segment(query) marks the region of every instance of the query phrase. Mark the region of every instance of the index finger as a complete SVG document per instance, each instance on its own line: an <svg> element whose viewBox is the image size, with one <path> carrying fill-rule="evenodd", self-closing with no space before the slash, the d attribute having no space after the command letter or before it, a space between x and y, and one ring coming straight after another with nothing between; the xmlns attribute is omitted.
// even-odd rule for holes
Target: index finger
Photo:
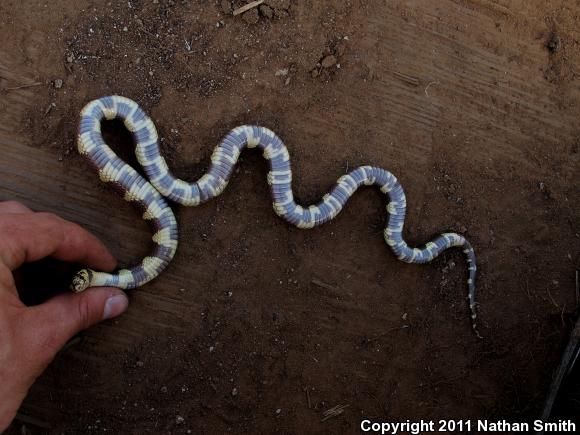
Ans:
<svg viewBox="0 0 580 435"><path fill-rule="evenodd" d="M67 262L77 262L92 268L107 271L113 270L116 265L116 260L103 244L94 236L79 226L50 213L34 213L30 214L22 214L0 215L0 258L12 271L25 262L36 261L48 256Z"/></svg>

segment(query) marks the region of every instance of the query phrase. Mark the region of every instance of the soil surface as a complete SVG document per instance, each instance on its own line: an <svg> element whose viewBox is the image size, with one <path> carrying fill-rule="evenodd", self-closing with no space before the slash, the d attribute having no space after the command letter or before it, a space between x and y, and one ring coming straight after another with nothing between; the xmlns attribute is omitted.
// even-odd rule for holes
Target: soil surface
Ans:
<svg viewBox="0 0 580 435"><path fill-rule="evenodd" d="M273 214L266 181L266 164L257 152L245 152L227 190L217 199L196 208L174 207L180 226L180 250L168 270L154 282L132 293L129 313L82 333L67 346L33 387L9 433L357 433L362 417L385 421L452 418L529 419L539 416L550 380L577 314L578 296L574 277L580 261L580 85L580 4L553 0L266 1L259 7L235 17L231 11L247 2L203 0L56 1L2 0L0 8L0 138L20 150L11 154L25 185L0 180L0 199L16 198L37 209L47 209L79 222L98 234L123 263L131 263L147 252L149 232L137 213L98 180L74 149L79 110L91 99L112 93L134 98L152 116L160 133L162 150L176 176L195 181L206 170L213 147L232 127L251 122L272 128L285 142L292 157L295 195L303 205L317 201L343 173L361 164L373 164L390 170L402 181L408 200L405 236L410 245L420 245L447 229L463 233L475 247L480 272L478 286L480 340L471 331L466 300L466 264L460 251L449 251L429 265L408 265L396 260L382 239L386 200L377 189L361 189L334 222L310 231L295 229ZM133 166L131 137L115 122L104 125L107 141Z"/></svg>

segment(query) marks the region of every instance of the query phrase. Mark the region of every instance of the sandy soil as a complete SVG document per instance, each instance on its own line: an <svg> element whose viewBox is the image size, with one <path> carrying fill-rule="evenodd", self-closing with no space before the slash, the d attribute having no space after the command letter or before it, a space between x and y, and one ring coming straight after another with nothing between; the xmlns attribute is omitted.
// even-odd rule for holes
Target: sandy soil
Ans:
<svg viewBox="0 0 580 435"><path fill-rule="evenodd" d="M384 196L369 188L358 193L334 223L307 232L290 227L272 213L265 177L267 167L257 152L245 152L227 191L216 200L195 209L175 208L181 228L181 249L168 271L152 284L131 293L132 307L125 317L89 330L66 348L32 390L11 433L191 433L258 432L357 433L361 417L387 420L457 418L532 418L539 414L547 387L578 308L574 274L579 267L580 91L579 5L573 2L534 0L295 1L267 0L262 7L235 18L231 12L244 1L133 0L120 2L60 0L49 2L3 0L0 4L0 58L6 70L23 77L0 75L0 126L24 144L25 154L48 153L64 176L62 204L72 208L75 177L86 180L88 205L103 212L94 227L124 263L146 253L148 233L135 212L101 185L73 149L78 112L90 99L114 92L135 99L151 114L161 135L163 151L176 174L191 181L205 172L213 146L230 129L242 123L257 123L275 130L290 147L296 196L304 205L319 199L348 168L371 163L393 171L405 186L409 204L406 237L411 244L420 244L446 229L464 233L475 247L481 272L477 288L482 341L471 332L465 298L466 265L460 252L448 252L428 266L406 265L394 259L380 235L385 221ZM120 155L135 165L130 137L115 123L105 126L106 136ZM21 91L35 102L15 115L8 100ZM344 413L325 419L325 410L345 404Z"/></svg>

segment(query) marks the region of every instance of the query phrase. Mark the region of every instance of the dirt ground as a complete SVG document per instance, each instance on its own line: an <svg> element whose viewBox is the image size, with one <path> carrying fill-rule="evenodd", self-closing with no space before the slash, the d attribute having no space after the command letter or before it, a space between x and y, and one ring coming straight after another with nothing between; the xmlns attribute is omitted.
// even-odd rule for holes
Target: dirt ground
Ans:
<svg viewBox="0 0 580 435"><path fill-rule="evenodd" d="M291 227L273 214L265 180L266 164L257 152L246 151L229 186L220 198L196 208L174 207L180 226L181 247L169 270L151 284L130 293L130 311L119 319L99 325L74 339L33 387L9 433L357 433L362 417L388 421L452 418L530 419L539 415L550 380L578 310L575 270L579 270L580 4L551 0L265 1L261 7L236 17L231 12L245 1L183 0L77 1L3 0L0 4L0 140L5 157L0 186L0 199L16 198L36 209L50 210L81 223L100 236L123 263L131 263L147 252L149 231L136 212L99 182L73 148L79 111L90 99L114 93L133 98L151 114L162 137L162 149L176 175L192 181L205 172L213 147L233 126L254 122L275 130L292 153L295 195L304 205L318 200L344 172L364 163L384 167L398 176L406 191L409 204L405 235L410 244L422 244L446 229L461 232L474 244L481 272L477 283L481 340L471 332L465 295L466 265L460 252L448 252L428 266L397 262L382 239L386 199L375 189L359 190L336 221L308 232ZM106 136L120 155L135 166L130 136L115 123L105 124ZM343 413L327 418L326 410L344 405Z"/></svg>

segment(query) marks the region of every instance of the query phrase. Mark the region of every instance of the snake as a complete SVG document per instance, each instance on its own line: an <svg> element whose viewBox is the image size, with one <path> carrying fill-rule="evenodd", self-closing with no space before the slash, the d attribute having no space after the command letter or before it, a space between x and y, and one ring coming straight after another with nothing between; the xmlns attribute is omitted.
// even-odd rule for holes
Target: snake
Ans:
<svg viewBox="0 0 580 435"><path fill-rule="evenodd" d="M221 194L228 184L241 152L246 148L258 148L269 163L267 178L275 213L291 224L302 229L310 229L330 221L338 215L352 195L362 186L377 186L388 198L387 206L388 218L384 233L386 243L396 257L403 262L421 264L430 262L447 249L457 247L462 249L468 265L468 301L472 326L477 334L475 289L476 271L476 259L473 247L463 235L451 232L443 233L420 247L410 248L403 238L407 201L402 185L392 173L379 167L360 166L341 176L331 191L323 196L319 203L306 207L296 203L292 188L292 174L289 151L280 138L267 127L252 125L243 125L232 129L214 149L208 171L193 183L174 177L160 151L158 134L155 125L138 103L126 97L114 95L92 100L81 110L77 141L78 152L94 167L103 183L110 184L123 195L124 200L137 206L142 212L142 218L150 224L153 230L153 250L136 265L109 273L88 269L79 270L72 279L71 289L78 293L90 287L107 286L129 289L137 288L159 276L172 260L178 248L178 224L167 200L186 206L197 206ZM135 144L135 153L147 179L119 157L104 141L101 129L102 121L120 119L133 137Z"/></svg>

